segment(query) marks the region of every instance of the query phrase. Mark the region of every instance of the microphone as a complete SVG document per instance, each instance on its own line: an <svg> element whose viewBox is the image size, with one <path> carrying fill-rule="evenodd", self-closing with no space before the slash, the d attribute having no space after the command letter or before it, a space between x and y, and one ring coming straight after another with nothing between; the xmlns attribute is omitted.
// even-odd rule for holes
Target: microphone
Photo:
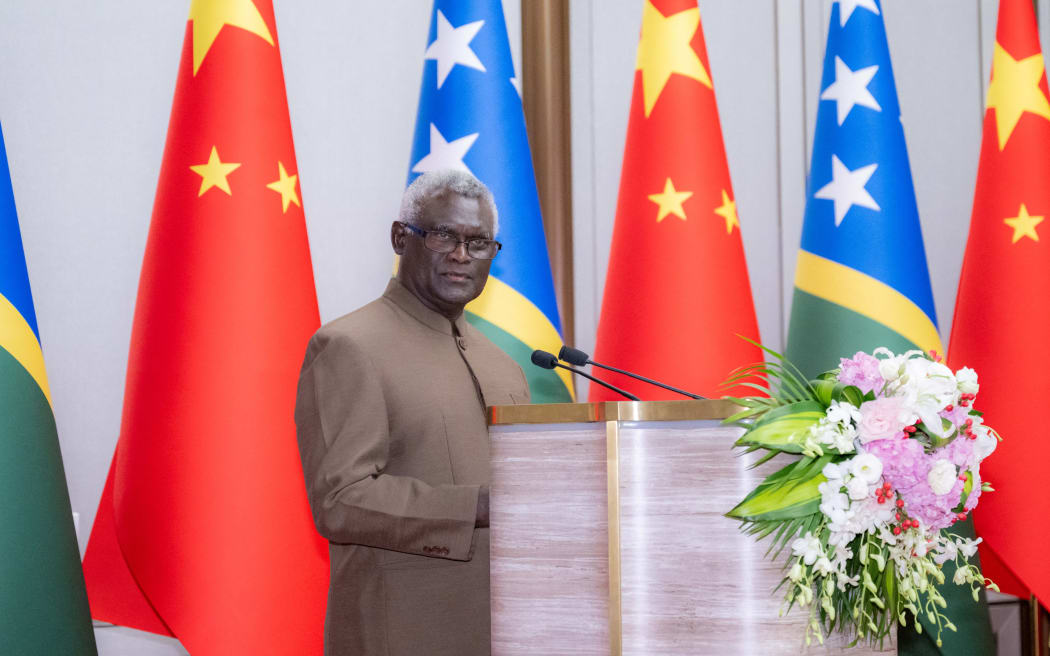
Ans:
<svg viewBox="0 0 1050 656"><path fill-rule="evenodd" d="M558 355L558 358L576 366L583 366L589 364L593 366L616 372L627 376L668 390L695 399L704 399L706 398L636 374L614 367L598 363L589 359L589 355L582 351L566 345L561 348Z"/></svg>
<svg viewBox="0 0 1050 656"><path fill-rule="evenodd" d="M531 361L535 365L545 369L553 369L556 367L560 367L580 375L621 395L634 401L641 400L636 396L597 378L587 373L562 364L558 360L558 358L551 353L540 350L534 350L531 356Z"/></svg>

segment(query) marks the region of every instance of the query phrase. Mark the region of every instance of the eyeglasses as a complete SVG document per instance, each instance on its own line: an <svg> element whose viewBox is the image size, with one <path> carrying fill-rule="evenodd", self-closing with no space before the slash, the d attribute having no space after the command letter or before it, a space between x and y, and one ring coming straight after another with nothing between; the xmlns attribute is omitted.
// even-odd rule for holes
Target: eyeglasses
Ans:
<svg viewBox="0 0 1050 656"><path fill-rule="evenodd" d="M455 235L442 231L428 231L403 222L399 222L404 227L423 238L424 245L427 249L440 253L450 253L457 249L460 244L466 244L467 253L472 259L487 260L492 260L502 248L502 244L496 240L477 238L461 240Z"/></svg>

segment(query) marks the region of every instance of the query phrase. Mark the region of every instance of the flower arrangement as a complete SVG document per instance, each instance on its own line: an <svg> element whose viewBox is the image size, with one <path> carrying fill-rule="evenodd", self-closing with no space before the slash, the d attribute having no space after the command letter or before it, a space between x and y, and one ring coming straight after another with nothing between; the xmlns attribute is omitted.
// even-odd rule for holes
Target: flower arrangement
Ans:
<svg viewBox="0 0 1050 656"><path fill-rule="evenodd" d="M742 529L760 539L771 535L773 559L790 546L782 587L786 587L784 613L796 604L810 611L805 637L806 644L835 630L853 637L852 645L862 640L881 644L897 620L905 625L909 614L926 617L936 630L938 646L942 629L957 630L942 612L947 604L935 585L944 583L943 563L955 562L954 584L970 586L976 602L981 586L998 589L967 561L980 543L942 530L967 516L990 486L980 479L980 463L995 450L999 437L972 406L979 389L977 374L967 367L954 372L933 352L908 351L900 356L882 348L841 360L840 367L809 381L779 354L766 349L775 359L738 370L726 384L744 384L767 395L732 399L745 409L726 420L747 429L735 444L750 452L765 451L754 466L786 453L798 457L765 479L727 515L742 521ZM752 382L755 375L771 385Z"/></svg>

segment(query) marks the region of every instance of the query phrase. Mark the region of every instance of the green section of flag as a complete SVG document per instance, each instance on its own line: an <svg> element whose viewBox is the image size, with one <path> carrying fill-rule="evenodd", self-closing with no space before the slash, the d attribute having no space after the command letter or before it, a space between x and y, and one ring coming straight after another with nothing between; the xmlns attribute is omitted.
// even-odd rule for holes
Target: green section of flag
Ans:
<svg viewBox="0 0 1050 656"><path fill-rule="evenodd" d="M814 377L820 373L838 367L840 358L849 358L859 351L870 352L881 345L898 354L917 347L898 333L884 325L846 308L795 288L785 356L809 377Z"/></svg>
<svg viewBox="0 0 1050 656"><path fill-rule="evenodd" d="M786 356L809 377L837 367L841 357L850 357L858 351L870 352L882 345L897 354L919 347L885 325L829 301L796 289L794 293ZM941 635L943 646L939 651L935 644L936 637L926 618L921 618L924 633L918 635L911 624L898 630L898 652L903 656L935 656L951 654L964 654L976 656L993 656L995 652L993 636L983 590L978 604L973 602L969 586L959 586L952 583L955 566L947 563L944 567L945 584L938 587L949 606L942 611L959 629L958 633L945 629ZM955 526L961 534L973 537L972 521L968 520Z"/></svg>
<svg viewBox="0 0 1050 656"><path fill-rule="evenodd" d="M25 370L6 350L0 349L0 517L0 649L4 654L77 656L97 654L53 413L38 385Z"/></svg>
<svg viewBox="0 0 1050 656"><path fill-rule="evenodd" d="M531 363L532 348L492 323L473 313L467 312L467 320L505 352L521 366L526 376L529 385L532 403L551 403L572 402L572 395L555 371L540 368Z"/></svg>

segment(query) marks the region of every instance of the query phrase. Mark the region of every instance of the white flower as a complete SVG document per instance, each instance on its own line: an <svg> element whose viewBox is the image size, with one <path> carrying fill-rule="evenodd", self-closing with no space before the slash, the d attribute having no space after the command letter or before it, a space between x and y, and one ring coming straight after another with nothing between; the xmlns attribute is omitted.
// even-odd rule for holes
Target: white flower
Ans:
<svg viewBox="0 0 1050 656"><path fill-rule="evenodd" d="M974 453L978 462L982 461L996 449L997 445L997 440L988 430L983 427L979 427L976 431L977 436L975 440L974 449Z"/></svg>
<svg viewBox="0 0 1050 656"><path fill-rule="evenodd" d="M846 484L847 492L850 499L855 500L860 500L866 498L869 492L869 485L865 479L859 476L853 476Z"/></svg>
<svg viewBox="0 0 1050 656"><path fill-rule="evenodd" d="M789 579L794 582L799 582L802 578L803 574L801 562L796 561L789 571L788 576Z"/></svg>
<svg viewBox="0 0 1050 656"><path fill-rule="evenodd" d="M958 472L954 464L947 460L941 459L936 461L931 468L927 477L927 481L934 494L940 495L947 494L954 486L958 476Z"/></svg>
<svg viewBox="0 0 1050 656"><path fill-rule="evenodd" d="M837 464L829 462L824 467L822 470L822 474L829 480L843 478L844 473Z"/></svg>
<svg viewBox="0 0 1050 656"><path fill-rule="evenodd" d="M953 582L957 585L962 585L967 582L968 574L968 570L965 568L960 568L955 571L953 578Z"/></svg>
<svg viewBox="0 0 1050 656"><path fill-rule="evenodd" d="M813 565L816 560L823 555L822 549L819 539L813 536L812 532L807 532L804 537L794 540L792 544L792 550L796 556L800 556L806 565Z"/></svg>
<svg viewBox="0 0 1050 656"><path fill-rule="evenodd" d="M855 406L848 402L842 401L843 402L834 401L827 410L826 415L828 421L834 423L838 423L842 425L846 425L859 422L861 418L860 410Z"/></svg>
<svg viewBox="0 0 1050 656"><path fill-rule="evenodd" d="M874 455L868 453L864 453L855 457L850 460L850 471L854 477L860 478L867 484L873 484L877 482L882 474L883 466L881 461Z"/></svg>
<svg viewBox="0 0 1050 656"><path fill-rule="evenodd" d="M976 372L971 368L967 367L963 367L956 372L955 376L957 383L959 392L969 394L976 394L979 389L978 377Z"/></svg>
<svg viewBox="0 0 1050 656"><path fill-rule="evenodd" d="M834 571L834 568L831 561L825 556L821 556L815 561L814 570L820 574L826 576Z"/></svg>
<svg viewBox="0 0 1050 656"><path fill-rule="evenodd" d="M946 540L942 547L934 557L934 562L939 565L950 560L954 561L958 552L958 548L953 540Z"/></svg>
<svg viewBox="0 0 1050 656"><path fill-rule="evenodd" d="M881 360L879 364L879 372L883 379L888 383L895 381L901 376L904 371L902 355Z"/></svg>
<svg viewBox="0 0 1050 656"><path fill-rule="evenodd" d="M958 541L957 545L960 552L967 558L971 558L977 551L977 545L983 541L983 538L978 538L974 540L963 538Z"/></svg>

